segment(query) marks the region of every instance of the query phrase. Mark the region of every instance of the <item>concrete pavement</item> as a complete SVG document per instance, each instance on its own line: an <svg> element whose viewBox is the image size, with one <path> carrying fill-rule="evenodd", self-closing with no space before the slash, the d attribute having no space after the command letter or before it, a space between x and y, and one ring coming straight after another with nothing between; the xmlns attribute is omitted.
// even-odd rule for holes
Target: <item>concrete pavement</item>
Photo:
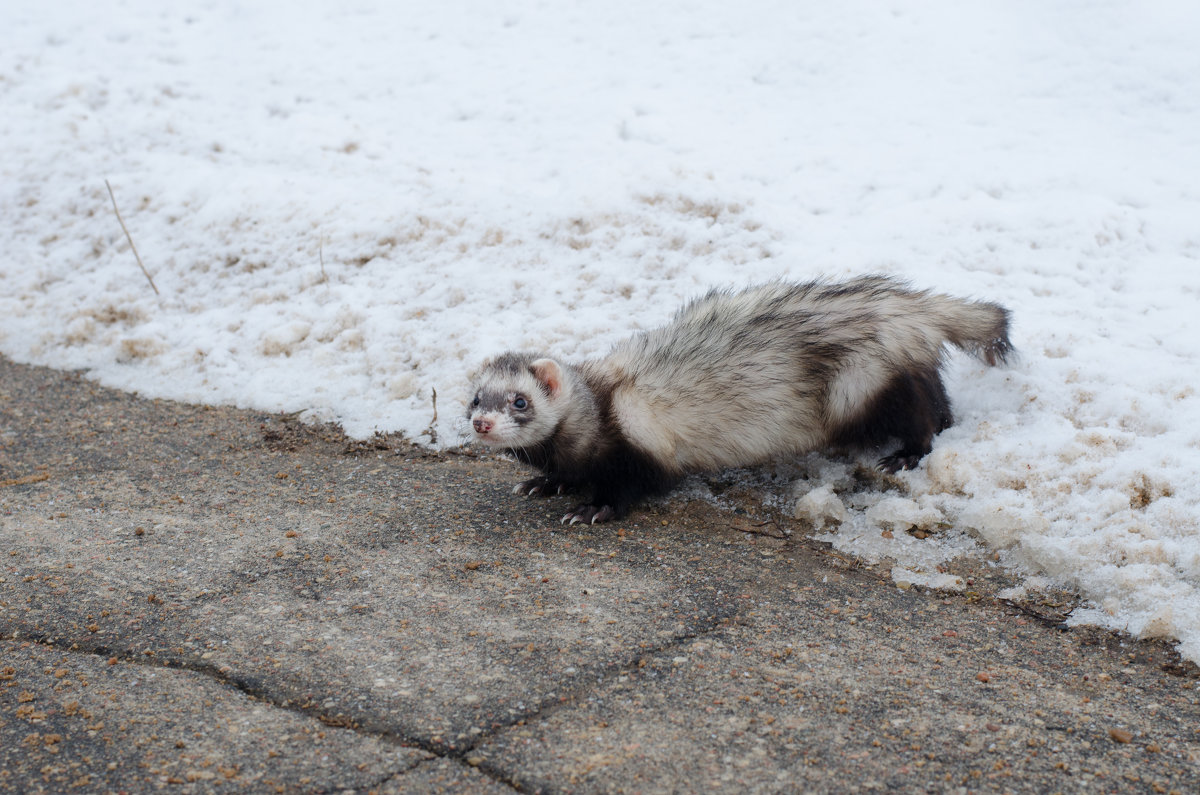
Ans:
<svg viewBox="0 0 1200 795"><path fill-rule="evenodd" d="M621 524L565 529L557 523L569 499L525 500L508 492L521 473L513 463L421 450L392 437L356 444L330 428L305 427L282 416L148 400L98 387L79 376L0 361L0 792L161 792L1200 792L1200 676L1168 647L1089 629L1060 630L1050 607L999 602L987 571L967 595L898 589L885 575L804 539L803 527L749 499L736 512L678 498L639 509Z"/></svg>

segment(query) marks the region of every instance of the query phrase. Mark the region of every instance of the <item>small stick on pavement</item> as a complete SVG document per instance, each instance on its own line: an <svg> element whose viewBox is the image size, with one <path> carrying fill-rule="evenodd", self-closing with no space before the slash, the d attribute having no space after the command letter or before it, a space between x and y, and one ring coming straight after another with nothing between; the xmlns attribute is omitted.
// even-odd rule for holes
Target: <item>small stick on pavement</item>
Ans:
<svg viewBox="0 0 1200 795"><path fill-rule="evenodd" d="M142 271L156 295L160 294L151 276L145 267L138 253L133 240L123 220L118 208L114 193L108 180L105 178L105 184L108 190L114 209L115 214L126 237L137 262Z"/></svg>
<svg viewBox="0 0 1200 795"><path fill-rule="evenodd" d="M22 485L26 485L50 479L50 472L42 472L20 477L0 480L0 487L5 487Z"/></svg>
<svg viewBox="0 0 1200 795"><path fill-rule="evenodd" d="M745 533L779 539L787 539L787 532L780 527L778 522L774 520L758 523L754 523L744 520L736 520L728 525L728 526L735 530ZM772 524L779 532L779 534L760 529Z"/></svg>

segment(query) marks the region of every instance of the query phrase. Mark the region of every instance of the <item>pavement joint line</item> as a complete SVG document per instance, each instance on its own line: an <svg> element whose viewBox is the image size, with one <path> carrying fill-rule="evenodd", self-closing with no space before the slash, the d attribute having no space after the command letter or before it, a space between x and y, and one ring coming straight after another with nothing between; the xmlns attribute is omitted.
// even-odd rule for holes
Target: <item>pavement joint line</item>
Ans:
<svg viewBox="0 0 1200 795"><path fill-rule="evenodd" d="M653 649L640 649L634 657L605 666L598 670L598 677L570 690L568 695L552 703L539 706L528 713L503 725L488 730L478 735L470 745L464 746L461 753L438 755L454 758L486 774L490 778L518 792L526 792L520 780L507 774L485 756L474 766L466 761L480 744L504 730L533 721L541 721L556 713L575 706L581 694L593 692L612 680L621 671L631 667L636 667L639 660L649 656L660 655L686 642L697 638L708 637L721 632L725 624L736 616L720 616L709 622L710 626L676 636Z"/></svg>
<svg viewBox="0 0 1200 795"><path fill-rule="evenodd" d="M396 746L423 750L431 755L405 767L389 771L371 786L377 786L397 776L411 772L421 765L439 759L448 759L468 768L473 767L496 782L517 792L523 791L491 766L472 766L466 761L465 754L450 752L444 748L417 738L404 737L396 733L365 728L356 723L349 725L330 723L325 715L289 703L287 699L280 701L241 677L231 676L210 665L192 663L182 660L149 660L114 649L99 646L88 648L73 641L69 646L46 637L38 637L36 633L18 632L0 633L0 641L31 643L60 653L83 654L111 659L115 657L122 663L148 668L184 670L210 678L223 685L242 693L253 700L287 712L318 721L330 727L350 731L359 736L375 738Z"/></svg>
<svg viewBox="0 0 1200 795"><path fill-rule="evenodd" d="M366 728L358 724L345 725L320 712L294 705L287 699L276 699L265 689L255 685L247 678L229 674L207 663L196 663L177 658L165 658L145 659L137 653L100 646L89 647L74 641L67 645L38 633L17 631L0 633L0 641L31 643L60 653L89 655L117 660L122 663L147 668L187 671L207 677L240 692L258 702L320 722L332 728L344 729L363 736L368 736L402 747L416 747L440 757L453 756L435 747L428 747L421 741L405 737L397 733Z"/></svg>
<svg viewBox="0 0 1200 795"><path fill-rule="evenodd" d="M420 766L430 764L440 759L449 759L462 767L478 772L499 785L518 793L526 792L519 782L503 773L499 768L484 761L474 765L467 761L466 757L461 758L444 754L440 754L429 758L419 760L408 770L415 770ZM389 779L377 782L375 786L380 785Z"/></svg>
<svg viewBox="0 0 1200 795"><path fill-rule="evenodd" d="M405 768L388 772L378 783L409 772L434 759L446 759L476 771L499 784L518 793L526 791L518 778L484 756L474 764L468 761L481 744L512 727L539 721L577 704L580 697L611 681L622 671L636 666L641 659L666 653L686 642L719 633L727 622L736 618L739 610L730 615L717 616L688 632L673 636L656 647L636 650L638 654L596 669L596 678L583 681L552 703L540 702L528 711L484 731L460 748L449 749L442 744L384 729L369 727L354 719L348 726L316 711L308 709L272 695L269 689L233 672L227 673L208 663L193 662L179 657L156 657L151 659L127 650L58 639L41 633L20 630L0 633L0 641L32 643L61 653L82 654L118 660L123 663L147 668L183 670L207 677L271 707L319 721L333 728L345 729L363 737L371 737L400 747L419 748L432 756Z"/></svg>

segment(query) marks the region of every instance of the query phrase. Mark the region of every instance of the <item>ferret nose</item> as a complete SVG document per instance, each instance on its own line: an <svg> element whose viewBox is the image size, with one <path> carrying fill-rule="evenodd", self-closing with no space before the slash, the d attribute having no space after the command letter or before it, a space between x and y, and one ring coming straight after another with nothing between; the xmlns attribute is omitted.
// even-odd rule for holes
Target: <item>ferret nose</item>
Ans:
<svg viewBox="0 0 1200 795"><path fill-rule="evenodd" d="M482 434L489 432L493 426L493 423L485 419L479 418L473 419L473 426L476 432Z"/></svg>

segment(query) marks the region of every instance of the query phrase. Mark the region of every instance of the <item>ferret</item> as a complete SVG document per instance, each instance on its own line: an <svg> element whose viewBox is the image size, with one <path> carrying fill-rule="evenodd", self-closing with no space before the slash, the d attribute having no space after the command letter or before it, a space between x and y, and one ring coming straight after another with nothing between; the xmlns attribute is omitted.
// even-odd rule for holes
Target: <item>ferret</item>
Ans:
<svg viewBox="0 0 1200 795"><path fill-rule="evenodd" d="M940 373L946 343L994 365L1010 357L1009 312L1000 305L911 289L904 283L877 274L844 282L770 283L738 291L716 290L683 306L668 325L622 340L605 357L570 365L540 354L510 351L484 364L478 373L467 413L475 440L506 452L543 473L516 485L513 493L533 495L590 489L590 500L571 509L561 521L597 523L619 518L644 497L665 493L686 474L761 463L774 458L831 447L875 448L897 439L900 447L877 462L887 472L914 468L932 448L932 437L952 424L951 406Z"/></svg>

